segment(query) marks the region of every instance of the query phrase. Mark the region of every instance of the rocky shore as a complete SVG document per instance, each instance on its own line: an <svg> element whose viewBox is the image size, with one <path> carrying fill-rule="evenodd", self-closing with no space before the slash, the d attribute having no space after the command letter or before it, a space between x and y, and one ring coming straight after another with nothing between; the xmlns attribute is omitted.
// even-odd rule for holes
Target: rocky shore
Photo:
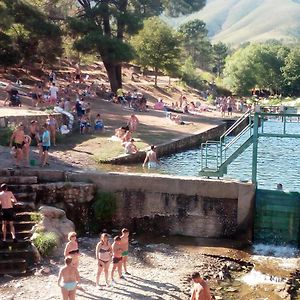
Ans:
<svg viewBox="0 0 300 300"><path fill-rule="evenodd" d="M207 278L215 299L222 300L237 299L292 299L285 293L286 298L275 294L269 298L257 298L255 292L245 289L241 281L234 280L249 272L254 267L250 262L226 258L216 255L208 255L196 251L190 252L164 243L140 245L136 240L132 240L129 258L129 275L123 280L118 279L116 284L110 287L105 287L103 274L100 280L101 289L95 287L96 262L94 256L95 247L98 238L85 238L79 240L81 253L79 270L81 277L80 288L77 292L77 299L149 299L180 300L189 299L191 283L189 277L192 272L198 271ZM6 300L61 299L60 290L57 284L57 276L59 268L63 261L62 257L54 257L51 259L45 260L38 266L34 275L22 278L14 278L7 276L0 278L0 299ZM285 291L285 284L281 284L282 289L277 288L279 292ZM272 292L273 286L264 290Z"/></svg>

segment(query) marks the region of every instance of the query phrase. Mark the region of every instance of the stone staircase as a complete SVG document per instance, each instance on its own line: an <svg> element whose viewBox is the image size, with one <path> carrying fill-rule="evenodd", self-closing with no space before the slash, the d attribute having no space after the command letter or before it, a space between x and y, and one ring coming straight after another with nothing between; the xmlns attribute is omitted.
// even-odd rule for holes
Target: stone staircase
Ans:
<svg viewBox="0 0 300 300"><path fill-rule="evenodd" d="M13 192L19 204L14 207L14 209L16 214L14 223L17 241L15 244L11 239L10 229L7 225L7 243L2 243L2 230L0 234L0 275L7 274L17 276L28 274L31 271L36 259L35 251L30 241L31 234L31 230L35 223L32 219L35 209L36 194L33 190L32 185L37 184L37 177L33 176L16 176L15 171L9 169L0 171L0 183L7 183L9 190Z"/></svg>

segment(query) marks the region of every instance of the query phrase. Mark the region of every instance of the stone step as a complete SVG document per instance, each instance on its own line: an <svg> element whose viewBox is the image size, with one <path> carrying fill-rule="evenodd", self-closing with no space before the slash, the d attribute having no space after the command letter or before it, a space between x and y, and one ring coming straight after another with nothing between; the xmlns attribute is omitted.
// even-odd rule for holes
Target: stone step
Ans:
<svg viewBox="0 0 300 300"><path fill-rule="evenodd" d="M15 222L14 221L14 225L16 232L23 231L27 231L31 230L34 225L36 224L36 222L30 221L21 221L17 222L19 221Z"/></svg>
<svg viewBox="0 0 300 300"><path fill-rule="evenodd" d="M31 184L27 185L26 184L22 185L18 184L14 185L16 184L8 184L8 189L14 193L14 194L23 193L32 193L34 192L34 188L35 184Z"/></svg>
<svg viewBox="0 0 300 300"><path fill-rule="evenodd" d="M27 249L13 249L10 247L11 248L4 249L0 249L0 261L5 260L22 259L29 260L33 254L31 250Z"/></svg>
<svg viewBox="0 0 300 300"><path fill-rule="evenodd" d="M32 219L36 214L36 212L17 212L14 219L16 221L32 221Z"/></svg>
<svg viewBox="0 0 300 300"><path fill-rule="evenodd" d="M35 176L2 176L0 177L0 181L1 183L12 184L36 184L37 182L37 177Z"/></svg>
<svg viewBox="0 0 300 300"><path fill-rule="evenodd" d="M18 193L14 193L15 198L16 196L17 201L26 202L35 202L36 198L36 193L34 192L31 193L27 192L16 192Z"/></svg>
<svg viewBox="0 0 300 300"><path fill-rule="evenodd" d="M18 241L20 240L29 239L30 239L30 238L32 234L30 230L24 230L16 232L16 237ZM7 238L11 238L11 235L10 231L7 231ZM3 235L2 230L0 233L0 237L1 241L2 241L3 237ZM2 243L4 242L2 242L0 242Z"/></svg>
<svg viewBox="0 0 300 300"><path fill-rule="evenodd" d="M8 274L17 273L15 274L21 273L25 273L26 271L27 264L25 259L10 259L8 260L1 260L0 263L0 273L1 275Z"/></svg>
<svg viewBox="0 0 300 300"><path fill-rule="evenodd" d="M18 202L18 203L14 205L14 210L16 213L21 212L33 212L35 209L35 203L33 202Z"/></svg>
<svg viewBox="0 0 300 300"><path fill-rule="evenodd" d="M4 243L1 240L0 243L0 250L5 250L10 249L11 251L19 249L23 249L23 250L27 248L31 245L31 241L27 240L20 240L16 243L9 239Z"/></svg>

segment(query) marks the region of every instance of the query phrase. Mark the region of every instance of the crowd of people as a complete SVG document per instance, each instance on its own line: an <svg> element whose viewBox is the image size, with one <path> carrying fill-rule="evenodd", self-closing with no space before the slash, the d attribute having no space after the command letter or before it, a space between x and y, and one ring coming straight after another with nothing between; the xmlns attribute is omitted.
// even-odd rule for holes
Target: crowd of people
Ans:
<svg viewBox="0 0 300 300"><path fill-rule="evenodd" d="M106 288L116 284L115 277L115 273L117 270L118 278L122 280L128 275L132 275L128 271L127 267L129 251L129 230L124 227L121 231L120 235L115 236L112 243L110 242L108 233L102 233L95 249L95 258L97 262L97 268L95 282L95 286L101 289L100 280L101 274L104 273L104 277ZM64 300L74 300L76 295L76 290L80 289L80 277L78 269L79 265L80 252L77 240L77 234L71 231L68 235L68 242L66 245L64 252L64 258L65 265L59 269L58 284L61 288L61 292ZM191 277L193 283L190 300L211 300L212 298L208 283L202 278L198 272L194 272Z"/></svg>
<svg viewBox="0 0 300 300"><path fill-rule="evenodd" d="M123 228L119 235L115 236L111 244L108 233L102 233L98 242L95 248L95 258L97 262L97 267L95 281L95 286L101 289L100 280L101 274L104 273L106 287L116 284L115 277L115 272L121 280L128 276L132 275L128 272L129 238L129 229ZM64 266L60 268L57 281L61 291L63 300L75 300L76 296L76 290L79 289L80 277L78 269L80 262L80 252L76 232L70 232L68 235L68 241L64 250ZM6 244L7 238L7 225L9 225L13 242L17 242L14 225L14 205L17 205L17 200L12 192L9 190L7 185L4 182L0 187L0 203L2 211L2 234L3 232L2 242ZM191 277L193 284L190 300L212 300L209 287L206 281L202 278L198 272L194 272ZM150 153L147 157L148 161L151 155Z"/></svg>
<svg viewBox="0 0 300 300"><path fill-rule="evenodd" d="M30 164L30 147L35 145L38 149L40 162L40 166L43 167L49 165L49 150L51 145L56 147L56 134L58 126L57 122L53 114L49 114L47 121L40 126L36 120L32 120L26 129L22 122L16 127L12 134L10 138L9 146L11 150L11 155L15 162L15 167L19 168L20 166L28 167Z"/></svg>

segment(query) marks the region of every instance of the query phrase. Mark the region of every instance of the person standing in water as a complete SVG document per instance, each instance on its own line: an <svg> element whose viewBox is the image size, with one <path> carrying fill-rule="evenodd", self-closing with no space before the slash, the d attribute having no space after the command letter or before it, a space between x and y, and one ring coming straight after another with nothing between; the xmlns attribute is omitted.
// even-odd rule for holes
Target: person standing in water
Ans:
<svg viewBox="0 0 300 300"><path fill-rule="evenodd" d="M65 265L60 269L58 279L58 284L61 288L62 296L63 296L63 300L75 300L77 286L80 280L80 276L78 271L72 264L72 257L68 256L67 256L64 261L65 261Z"/></svg>
<svg viewBox="0 0 300 300"><path fill-rule="evenodd" d="M151 145L151 147L150 151L147 152L146 157L143 164L143 166L144 168L146 164L148 161L148 168L156 168L158 167L160 163L157 158L156 149L154 145Z"/></svg>

